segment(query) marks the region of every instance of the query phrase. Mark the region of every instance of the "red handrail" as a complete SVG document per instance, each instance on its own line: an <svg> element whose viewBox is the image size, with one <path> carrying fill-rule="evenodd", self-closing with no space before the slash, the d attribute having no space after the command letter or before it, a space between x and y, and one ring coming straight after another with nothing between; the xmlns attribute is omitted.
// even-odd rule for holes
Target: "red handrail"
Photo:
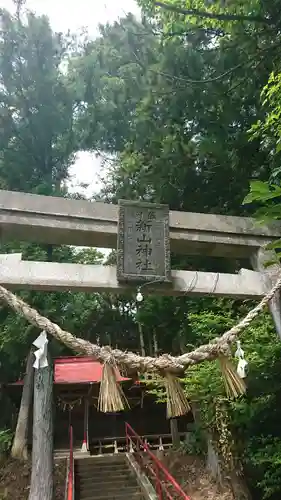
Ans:
<svg viewBox="0 0 281 500"><path fill-rule="evenodd" d="M74 427L70 426L69 433L70 442L69 455L69 468L68 472L67 491L67 500L73 500L74 498L74 467L73 446L73 428Z"/></svg>
<svg viewBox="0 0 281 500"><path fill-rule="evenodd" d="M175 498L187 500L191 500L189 496L185 493L173 477L168 471L160 460L151 452L150 448L133 429L127 422L126 425L126 439L128 452L133 450L140 464L141 468L149 471L152 480L154 484L157 496L160 500L168 499L169 500L174 500ZM145 463L145 459L144 454L140 453L140 449L144 451L146 456L150 458L150 464Z"/></svg>

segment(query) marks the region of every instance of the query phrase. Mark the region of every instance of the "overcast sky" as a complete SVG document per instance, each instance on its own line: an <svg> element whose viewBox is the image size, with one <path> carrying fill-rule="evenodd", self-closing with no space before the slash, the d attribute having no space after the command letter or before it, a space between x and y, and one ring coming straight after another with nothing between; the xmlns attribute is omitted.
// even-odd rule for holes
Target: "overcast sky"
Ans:
<svg viewBox="0 0 281 500"><path fill-rule="evenodd" d="M82 27L87 27L92 34L97 33L97 27L99 23L112 22L130 12L137 13L138 11L135 0L26 0L25 4L27 8L39 14L45 14L49 17L54 30L64 32L68 30L77 31ZM10 10L14 9L12 0L0 0L0 6Z"/></svg>
<svg viewBox="0 0 281 500"><path fill-rule="evenodd" d="M52 28L56 31L60 31L65 32L69 30L74 31L79 31L82 27L87 27L90 34L94 37L98 32L98 24L103 24L107 22L111 23L130 12L137 15L138 9L135 0L33 0L26 0L26 7L39 14L45 14L49 17ZM71 170L72 180L72 190L76 190L77 184L82 183L89 184L88 189L83 192L89 196L99 189L99 175L101 171L100 161L97 157L86 152L83 152L77 155L77 161ZM0 0L0 7L14 10L14 5L12 0Z"/></svg>

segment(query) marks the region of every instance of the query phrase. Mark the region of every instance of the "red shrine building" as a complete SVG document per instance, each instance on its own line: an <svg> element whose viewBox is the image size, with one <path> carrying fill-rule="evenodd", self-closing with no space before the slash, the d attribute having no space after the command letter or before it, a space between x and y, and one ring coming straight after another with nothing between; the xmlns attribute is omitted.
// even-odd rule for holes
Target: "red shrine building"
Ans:
<svg viewBox="0 0 281 500"><path fill-rule="evenodd" d="M123 377L117 371L117 379L121 384L129 406L128 410L117 413L103 413L98 410L99 389L102 375L102 364L89 357L82 357L69 356L54 359L54 449L67 450L69 446L69 426L73 427L74 448L94 455L117 452L125 450L126 441L125 432L125 423L128 422L140 436L149 443L151 447L156 449L171 446L172 442L170 422L166 418L166 404L157 403L154 396L148 393L146 385L130 378ZM188 424L193 420L190 415L176 419L178 431L181 438L186 435ZM19 403L23 381L19 381L9 385L11 397Z"/></svg>

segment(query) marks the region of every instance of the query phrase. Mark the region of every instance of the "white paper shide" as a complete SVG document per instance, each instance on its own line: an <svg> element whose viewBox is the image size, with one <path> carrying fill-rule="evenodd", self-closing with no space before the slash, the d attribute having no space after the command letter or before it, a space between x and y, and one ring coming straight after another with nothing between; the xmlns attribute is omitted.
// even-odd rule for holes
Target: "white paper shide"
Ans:
<svg viewBox="0 0 281 500"><path fill-rule="evenodd" d="M244 351L241 347L241 341L237 341L237 349L235 353L235 357L238 358L237 372L240 378L246 378L247 374L247 370L248 362L245 360L244 355Z"/></svg>
<svg viewBox="0 0 281 500"><path fill-rule="evenodd" d="M35 361L33 365L34 368L37 369L44 368L48 366L48 358L47 351L48 341L47 336L45 331L43 331L33 343L33 344L37 349L34 353L35 357Z"/></svg>

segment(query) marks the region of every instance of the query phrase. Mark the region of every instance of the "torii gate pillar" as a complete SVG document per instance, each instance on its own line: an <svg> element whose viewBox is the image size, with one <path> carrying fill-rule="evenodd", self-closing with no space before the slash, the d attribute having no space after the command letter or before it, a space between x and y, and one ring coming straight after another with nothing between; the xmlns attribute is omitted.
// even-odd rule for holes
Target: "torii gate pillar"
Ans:
<svg viewBox="0 0 281 500"><path fill-rule="evenodd" d="M260 248L253 256L251 260L254 270L258 271L263 275L264 281L265 292L269 291L273 285L276 280L276 276L280 274L281 268L278 264L266 267L266 263L276 260L274 252L265 250L264 248ZM269 309L278 335L281 340L281 299L280 292L279 290L269 304Z"/></svg>

